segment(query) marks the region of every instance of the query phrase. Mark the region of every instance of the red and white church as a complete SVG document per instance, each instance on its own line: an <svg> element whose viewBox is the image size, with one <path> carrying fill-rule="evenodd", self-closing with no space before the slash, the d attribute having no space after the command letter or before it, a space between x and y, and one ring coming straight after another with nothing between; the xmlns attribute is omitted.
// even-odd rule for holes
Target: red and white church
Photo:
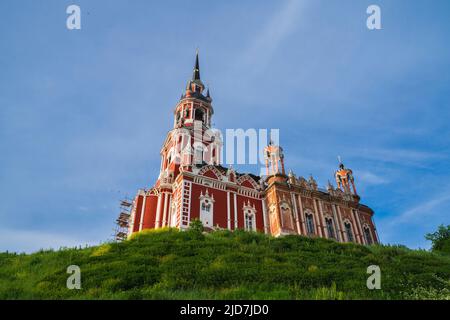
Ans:
<svg viewBox="0 0 450 320"><path fill-rule="evenodd" d="M283 149L271 142L264 150L267 173L262 177L247 173L236 172L232 167L226 168L221 165L222 144L221 137L211 126L211 121L214 111L209 91L205 89L200 77L199 59L197 54L192 79L188 81L186 89L174 110L174 121L173 130L169 131L161 149L161 165L158 179L152 188L139 190L133 200L127 204L130 214L125 216L127 229L125 236L144 230L169 227L185 230L193 219L200 219L206 229L226 229L230 230L243 229L278 236L294 234L299 235L330 238L340 242L354 242L362 244L378 243L379 239L373 219L374 211L367 206L362 204L356 190L352 171L341 163L335 174L337 188L328 183L327 189L320 189L312 176L308 179L285 173Z"/></svg>

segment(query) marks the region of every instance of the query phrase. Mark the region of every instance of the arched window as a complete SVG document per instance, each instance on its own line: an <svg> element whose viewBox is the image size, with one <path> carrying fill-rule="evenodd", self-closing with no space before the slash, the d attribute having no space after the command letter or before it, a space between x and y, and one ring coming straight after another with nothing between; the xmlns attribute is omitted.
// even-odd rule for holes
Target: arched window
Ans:
<svg viewBox="0 0 450 320"><path fill-rule="evenodd" d="M245 230L248 231L256 231L255 216L251 211L247 211L249 212L245 213Z"/></svg>
<svg viewBox="0 0 450 320"><path fill-rule="evenodd" d="M292 229L294 228L293 225L292 213L291 208L289 204L285 202L282 202L281 206L280 204L281 214L281 223L282 227L288 229Z"/></svg>
<svg viewBox="0 0 450 320"><path fill-rule="evenodd" d="M347 238L349 242L353 242L354 241L353 230L352 232L352 227L351 223L347 221L347 222L344 223L345 231L347 235Z"/></svg>
<svg viewBox="0 0 450 320"><path fill-rule="evenodd" d="M368 226L364 226L364 235L366 243L369 245L373 244L373 242L370 228Z"/></svg>
<svg viewBox="0 0 450 320"><path fill-rule="evenodd" d="M207 189L205 194L204 195L201 191L200 200L200 220L203 224L205 227L212 228L213 226L213 212L214 198L211 194L211 197Z"/></svg>
<svg viewBox="0 0 450 320"><path fill-rule="evenodd" d="M254 205L252 206L248 200L247 202L243 207L244 215L244 229L247 231L256 231L256 209Z"/></svg>
<svg viewBox="0 0 450 320"><path fill-rule="evenodd" d="M325 217L326 226L329 238L336 239L333 220L331 217L327 217L326 219Z"/></svg>
<svg viewBox="0 0 450 320"><path fill-rule="evenodd" d="M200 109L196 109L195 112L195 120L199 121L203 121L204 119L204 112Z"/></svg>
<svg viewBox="0 0 450 320"><path fill-rule="evenodd" d="M315 234L314 219L312 214L311 213L307 213L306 216L306 224L307 234L309 235L313 235Z"/></svg>
<svg viewBox="0 0 450 320"><path fill-rule="evenodd" d="M194 163L195 165L199 165L203 163L203 147L199 145L198 144L195 148Z"/></svg>

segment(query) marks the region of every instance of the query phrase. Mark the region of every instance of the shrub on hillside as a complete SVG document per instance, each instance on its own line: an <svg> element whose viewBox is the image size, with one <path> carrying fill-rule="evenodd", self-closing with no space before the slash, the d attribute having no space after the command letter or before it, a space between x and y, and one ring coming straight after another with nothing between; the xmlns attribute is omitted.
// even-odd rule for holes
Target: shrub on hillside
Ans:
<svg viewBox="0 0 450 320"><path fill-rule="evenodd" d="M429 233L424 237L428 240L432 242L432 250L441 252L450 253L450 225L444 226L445 225L440 225L437 231L433 233Z"/></svg>

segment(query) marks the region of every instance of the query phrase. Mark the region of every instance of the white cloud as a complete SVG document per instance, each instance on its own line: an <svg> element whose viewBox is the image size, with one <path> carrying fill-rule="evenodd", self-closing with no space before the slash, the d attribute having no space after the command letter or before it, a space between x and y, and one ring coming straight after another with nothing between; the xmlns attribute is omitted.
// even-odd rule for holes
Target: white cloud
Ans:
<svg viewBox="0 0 450 320"><path fill-rule="evenodd" d="M368 185L378 185L385 184L389 183L389 180L385 178L368 171L358 171L360 172L355 172L359 180L363 182Z"/></svg>

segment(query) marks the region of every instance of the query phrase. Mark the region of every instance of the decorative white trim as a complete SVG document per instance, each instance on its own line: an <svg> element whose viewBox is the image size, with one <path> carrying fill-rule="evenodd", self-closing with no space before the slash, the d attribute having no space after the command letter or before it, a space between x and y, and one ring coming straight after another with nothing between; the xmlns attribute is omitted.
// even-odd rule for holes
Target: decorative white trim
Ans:
<svg viewBox="0 0 450 320"><path fill-rule="evenodd" d="M208 189L206 189L206 193L204 194L203 194L202 190L199 198L200 202L199 206L200 210L199 214L199 218L203 225L207 227L212 228L214 227L214 202L215 202L213 194L209 195L209 193ZM202 208L204 205L209 207L209 212L208 210L207 215L206 217L204 212Z"/></svg>
<svg viewBox="0 0 450 320"><path fill-rule="evenodd" d="M191 208L192 186L192 182L188 181L184 181L183 184L182 192L181 197L181 204L180 229L184 229L189 227L190 222L191 218L190 216L191 212Z"/></svg>
<svg viewBox="0 0 450 320"><path fill-rule="evenodd" d="M198 173L198 175L202 176L208 171L213 171L214 173L217 177L219 181L222 180L222 176L223 176L221 172L213 165L205 165L207 166L203 166Z"/></svg>
<svg viewBox="0 0 450 320"><path fill-rule="evenodd" d="M259 185L256 182L250 175L246 174L244 174L236 180L236 182L238 185L242 185L243 182L248 181L249 181L254 188L255 190L259 189Z"/></svg>

